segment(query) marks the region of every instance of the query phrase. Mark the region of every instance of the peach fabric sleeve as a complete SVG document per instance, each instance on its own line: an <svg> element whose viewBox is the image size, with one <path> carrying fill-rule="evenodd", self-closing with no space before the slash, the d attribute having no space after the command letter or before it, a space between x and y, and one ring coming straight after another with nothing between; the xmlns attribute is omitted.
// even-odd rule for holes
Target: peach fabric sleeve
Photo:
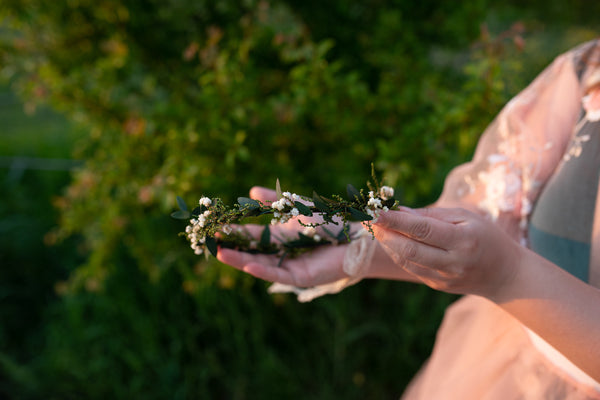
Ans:
<svg viewBox="0 0 600 400"><path fill-rule="evenodd" d="M467 208L486 214L522 244L526 244L527 221L534 202L545 182L551 176L564 154L580 111L582 91L573 65L572 54L568 53L559 57L548 67L525 89L505 106L481 137L472 161L455 168L447 177L442 195L436 205L445 207L456 206Z"/></svg>

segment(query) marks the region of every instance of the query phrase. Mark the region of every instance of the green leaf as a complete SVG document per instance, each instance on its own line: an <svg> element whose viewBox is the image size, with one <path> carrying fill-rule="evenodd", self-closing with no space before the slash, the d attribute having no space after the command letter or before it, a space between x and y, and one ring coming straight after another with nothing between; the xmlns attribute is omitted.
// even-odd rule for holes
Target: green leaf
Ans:
<svg viewBox="0 0 600 400"><path fill-rule="evenodd" d="M351 207L348 207L347 211L349 212L353 220L360 221L369 221L373 219L373 217L363 212Z"/></svg>
<svg viewBox="0 0 600 400"><path fill-rule="evenodd" d="M271 239L271 235L269 225L265 225L265 226L261 234L260 242L261 246L262 246L266 247L270 245Z"/></svg>
<svg viewBox="0 0 600 400"><path fill-rule="evenodd" d="M382 205L388 207L390 210L395 204L395 199L393 198L390 199L382 201Z"/></svg>
<svg viewBox="0 0 600 400"><path fill-rule="evenodd" d="M295 201L294 204L295 206L302 215L307 216L309 217L313 215L313 214L310 208L302 203L298 201Z"/></svg>
<svg viewBox="0 0 600 400"><path fill-rule="evenodd" d="M238 197L237 201L241 206L246 207L250 209L255 209L260 208L260 203L256 200L250 198L244 197Z"/></svg>
<svg viewBox="0 0 600 400"><path fill-rule="evenodd" d="M348 183L346 188L347 190L347 194L350 201L354 201L360 199L360 193L353 185L349 184Z"/></svg>
<svg viewBox="0 0 600 400"><path fill-rule="evenodd" d="M215 238L211 237L206 237L206 239L205 243L207 248L214 257L216 257L218 252L217 242L216 242Z"/></svg>
<svg viewBox="0 0 600 400"><path fill-rule="evenodd" d="M176 198L179 208L183 211L189 211L189 210L184 200L179 196L176 197Z"/></svg>
<svg viewBox="0 0 600 400"><path fill-rule="evenodd" d="M326 227L322 226L321 228L322 228L324 232L325 232L334 239L338 240L337 239L337 235L332 232L328 229Z"/></svg>
<svg viewBox="0 0 600 400"><path fill-rule="evenodd" d="M279 179L277 179L276 182L276 192L277 198L278 200L282 198L283 197L281 188Z"/></svg>
<svg viewBox="0 0 600 400"><path fill-rule="evenodd" d="M189 211L179 210L172 213L171 212L171 217L175 219L185 220L190 218L191 216L190 212Z"/></svg>
<svg viewBox="0 0 600 400"><path fill-rule="evenodd" d="M261 211L261 209L259 208L249 208L244 212L243 216L246 217L254 217L269 213L271 212L267 211Z"/></svg>
<svg viewBox="0 0 600 400"><path fill-rule="evenodd" d="M346 224L338 233L336 239L338 242L349 241L350 241L349 232L349 226Z"/></svg>
<svg viewBox="0 0 600 400"><path fill-rule="evenodd" d="M315 207L320 211L324 213L328 213L330 212L330 208L329 207L319 195L315 192L313 192L313 196L312 200Z"/></svg>

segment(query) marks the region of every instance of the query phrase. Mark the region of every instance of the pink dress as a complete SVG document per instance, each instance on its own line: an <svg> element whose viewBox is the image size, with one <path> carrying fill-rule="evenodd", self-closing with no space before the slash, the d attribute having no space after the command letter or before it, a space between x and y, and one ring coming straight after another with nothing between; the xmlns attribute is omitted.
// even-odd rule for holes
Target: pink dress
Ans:
<svg viewBox="0 0 600 400"><path fill-rule="evenodd" d="M484 212L517 240L589 284L600 288L600 220L598 188L600 165L600 40L584 44L556 59L533 83L506 105L481 138L473 160L455 169L448 177L440 203L446 206L460 206ZM495 304L477 296L465 296L448 309L439 331L431 357L404 393L402 399L478 399L600 399L600 384L578 368L548 344Z"/></svg>

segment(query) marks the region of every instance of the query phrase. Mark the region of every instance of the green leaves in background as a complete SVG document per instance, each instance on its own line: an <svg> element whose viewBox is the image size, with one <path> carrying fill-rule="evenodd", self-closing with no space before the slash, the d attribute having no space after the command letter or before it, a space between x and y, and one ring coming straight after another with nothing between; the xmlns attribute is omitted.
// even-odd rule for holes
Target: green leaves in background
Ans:
<svg viewBox="0 0 600 400"><path fill-rule="evenodd" d="M3 240L12 278L3 280L2 325L0 332L0 398L249 398L397 398L427 355L445 306L453 298L417 286L369 281L308 305L264 293L265 284L234 270L192 255L184 240L176 240L182 224L167 217L179 205L178 217L189 216L176 198L211 192L230 204L252 185L270 186L277 176L296 193L340 193L348 182L365 182L371 162L384 173L387 185L398 187L397 200L411 206L430 204L440 192L444 176L455 165L471 157L475 140L503 105L560 52L597 35L598 2L567 2L556 0L446 2L313 0L259 1L86 1L3 0L0 6L0 76L9 78L13 89L27 101L27 110L48 103L77 123L88 136L77 140L75 158L86 161L63 193L49 193L44 181L25 174L22 187L6 189L2 201L9 215L33 216L19 208L43 191L58 208L60 227L46 236L36 231L36 242L45 251L33 252L30 240ZM74 239L73 255L43 247L41 237ZM32 314L19 295L40 295ZM315 194L315 208L328 209L328 201ZM37 323L24 325L18 314L36 318ZM40 272L55 276L41 276L35 265L54 265ZM34 204L29 210L47 210L48 204ZM65 297L50 295L53 285ZM330 233L342 242L344 231ZM489 34L481 35L481 24L487 24ZM44 291L35 285L46 281Z"/></svg>

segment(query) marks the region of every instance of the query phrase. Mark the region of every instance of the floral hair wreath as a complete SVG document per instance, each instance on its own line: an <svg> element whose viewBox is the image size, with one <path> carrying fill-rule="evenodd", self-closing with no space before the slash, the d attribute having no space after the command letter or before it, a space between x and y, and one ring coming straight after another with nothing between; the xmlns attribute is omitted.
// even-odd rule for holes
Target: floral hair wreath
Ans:
<svg viewBox="0 0 600 400"><path fill-rule="evenodd" d="M327 199L314 192L312 198L282 191L278 179L276 185L277 201L266 204L260 201L241 196L233 206L226 206L220 198L200 197L199 205L190 212L183 198L178 196L177 200L180 210L173 212L171 217L190 221L182 235L186 237L195 253L216 256L218 247L230 248L246 252L279 255L281 264L285 257L293 257L324 245L334 245L353 240L356 235L350 231L350 222L361 221L372 234L371 224L375 222L380 212L395 208L397 204L394 198L394 189L380 184L373 173L372 182L366 182L370 191L358 190L350 184L347 185L347 200L336 194ZM294 236L277 237L272 234L268 224L264 225L260 238L253 235L241 224L246 218L272 214L271 225L287 222L295 217L304 228ZM300 220L301 216L309 217L320 216L323 221L305 223ZM342 226L337 233L329 229L325 225ZM317 227L321 228L322 234L318 234Z"/></svg>

